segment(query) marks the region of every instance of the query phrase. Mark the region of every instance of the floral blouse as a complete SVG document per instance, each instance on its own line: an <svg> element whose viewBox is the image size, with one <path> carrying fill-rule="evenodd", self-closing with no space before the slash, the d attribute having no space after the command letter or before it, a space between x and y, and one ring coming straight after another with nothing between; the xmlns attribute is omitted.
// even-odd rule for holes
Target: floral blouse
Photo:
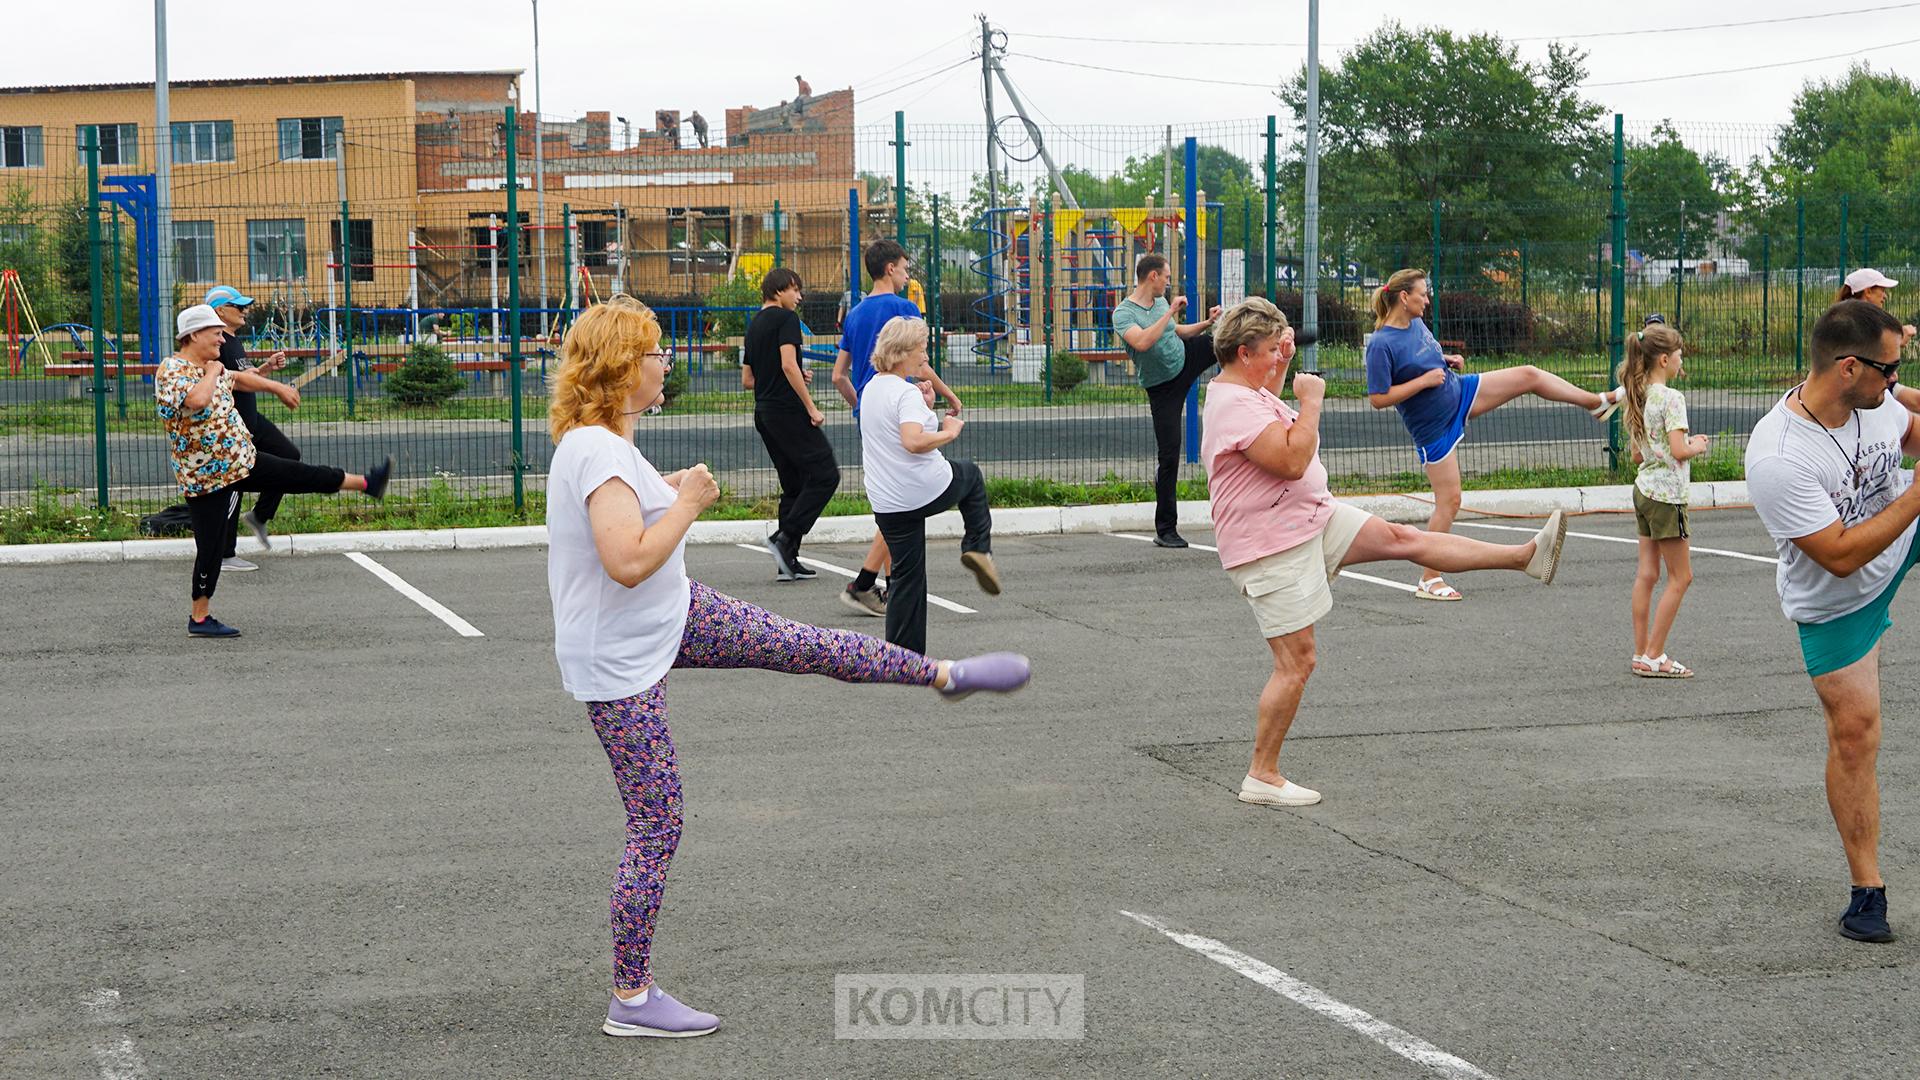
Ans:
<svg viewBox="0 0 1920 1080"><path fill-rule="evenodd" d="M223 373L213 398L206 407L189 413L184 404L188 394L205 374L199 366L174 355L161 364L155 378L157 410L167 434L177 482L185 496L209 494L247 478L256 463L256 448L234 405L232 373Z"/></svg>

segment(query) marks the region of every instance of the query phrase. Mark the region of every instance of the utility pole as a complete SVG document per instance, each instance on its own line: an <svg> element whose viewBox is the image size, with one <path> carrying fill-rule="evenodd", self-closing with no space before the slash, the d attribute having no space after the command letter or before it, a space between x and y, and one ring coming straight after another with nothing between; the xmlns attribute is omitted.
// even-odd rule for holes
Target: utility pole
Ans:
<svg viewBox="0 0 1920 1080"><path fill-rule="evenodd" d="M172 151L169 93L166 0L154 0L156 125L155 130L156 242L159 254L155 301L159 308L154 325L164 328L171 325L174 276L175 272L171 189Z"/></svg>
<svg viewBox="0 0 1920 1080"><path fill-rule="evenodd" d="M544 142L539 37L538 0L532 0L534 57L536 92L536 102L534 132L535 152L535 172L538 255L540 266L541 312L541 325L543 338L548 332L548 314L546 310L550 305L547 258L547 234L544 212Z"/></svg>
<svg viewBox="0 0 1920 1080"><path fill-rule="evenodd" d="M1309 0L1308 10L1307 99L1305 167L1305 191L1303 251L1302 325L1304 333L1311 339L1318 334L1317 308L1319 241L1319 45L1319 0ZM1311 343L1305 346L1302 367L1305 371L1318 373L1317 346Z"/></svg>
<svg viewBox="0 0 1920 1080"><path fill-rule="evenodd" d="M999 206L995 123L992 81L991 28L984 14L979 16L981 29L981 61L983 97L986 127L986 151L988 194L988 208Z"/></svg>

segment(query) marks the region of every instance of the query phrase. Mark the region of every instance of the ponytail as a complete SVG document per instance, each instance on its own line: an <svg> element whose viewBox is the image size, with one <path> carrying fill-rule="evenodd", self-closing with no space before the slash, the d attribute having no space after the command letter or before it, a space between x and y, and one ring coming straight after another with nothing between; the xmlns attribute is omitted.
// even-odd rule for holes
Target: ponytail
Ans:
<svg viewBox="0 0 1920 1080"><path fill-rule="evenodd" d="M1858 296L1849 285L1842 283L1834 302L1837 303L1858 298Z"/></svg>
<svg viewBox="0 0 1920 1080"><path fill-rule="evenodd" d="M1623 425L1631 446L1651 445L1645 423L1646 394L1651 370L1657 360L1682 348L1683 340L1679 332L1664 324L1651 324L1626 339L1626 353L1618 373L1623 392L1622 413Z"/></svg>
<svg viewBox="0 0 1920 1080"><path fill-rule="evenodd" d="M1382 324L1394 307L1398 294L1408 291L1417 283L1426 278L1425 272L1418 269L1401 269L1392 274L1389 278L1376 292L1373 298L1372 307L1376 325Z"/></svg>

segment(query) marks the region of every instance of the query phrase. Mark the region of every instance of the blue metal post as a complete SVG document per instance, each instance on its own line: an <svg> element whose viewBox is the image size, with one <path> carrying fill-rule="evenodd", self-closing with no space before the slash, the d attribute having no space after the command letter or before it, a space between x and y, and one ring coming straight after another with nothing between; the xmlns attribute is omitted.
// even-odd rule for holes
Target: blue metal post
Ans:
<svg viewBox="0 0 1920 1080"><path fill-rule="evenodd" d="M860 279L861 265L860 249L859 188L849 187L848 216L849 265L848 270L849 311L861 301Z"/></svg>
<svg viewBox="0 0 1920 1080"><path fill-rule="evenodd" d="M1203 311L1197 312L1190 306L1197 303L1204 306L1204 297L1193 297L1192 292L1198 279L1198 235L1200 223L1197 201L1197 139L1188 136L1184 144L1184 205L1186 233L1183 248L1182 288L1188 294L1190 307L1187 317L1191 322L1203 318ZM1189 390L1186 405L1185 430L1185 455L1187 463L1195 463L1199 461L1200 429L1198 405L1198 381Z"/></svg>

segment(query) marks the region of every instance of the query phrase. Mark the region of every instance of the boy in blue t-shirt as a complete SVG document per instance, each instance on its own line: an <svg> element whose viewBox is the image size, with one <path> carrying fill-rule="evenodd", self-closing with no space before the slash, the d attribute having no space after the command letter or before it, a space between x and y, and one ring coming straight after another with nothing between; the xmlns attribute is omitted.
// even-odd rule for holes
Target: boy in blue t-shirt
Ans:
<svg viewBox="0 0 1920 1080"><path fill-rule="evenodd" d="M903 247L895 241L883 238L865 247L862 262L873 282L872 291L852 308L845 318L831 381L858 417L860 394L875 375L870 359L882 327L895 317L920 318L923 313L904 293L909 280L909 258ZM880 618L886 614L885 596L877 587L878 574L890 564L890 555L883 537L877 530L859 574L841 595L842 602L855 611ZM960 415L962 400L935 374L928 378L933 390L949 402L949 415Z"/></svg>

